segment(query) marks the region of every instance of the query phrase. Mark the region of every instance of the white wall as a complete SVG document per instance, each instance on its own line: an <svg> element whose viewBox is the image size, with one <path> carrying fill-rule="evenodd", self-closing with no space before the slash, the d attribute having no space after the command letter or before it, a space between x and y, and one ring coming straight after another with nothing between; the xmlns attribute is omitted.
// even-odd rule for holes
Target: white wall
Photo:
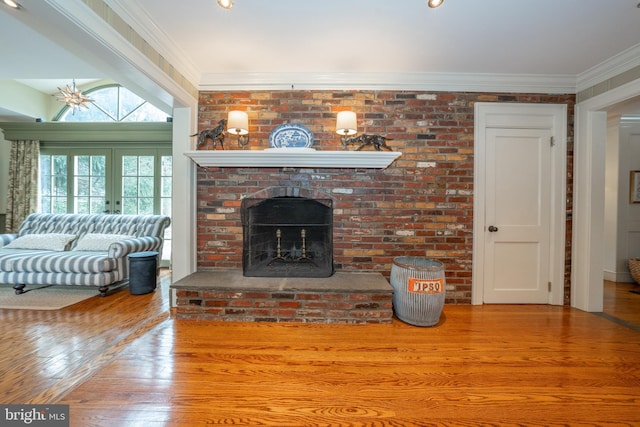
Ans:
<svg viewBox="0 0 640 427"><path fill-rule="evenodd" d="M619 154L620 163L619 174L619 202L617 244L617 250L618 254L616 262L618 281L632 282L632 278L628 272L627 259L634 257L640 257L640 203L630 203L630 172L634 170L640 171L640 118L623 118L620 129L619 143L620 147Z"/></svg>
<svg viewBox="0 0 640 427"><path fill-rule="evenodd" d="M41 118L48 122L54 113L56 107L58 111L61 105L54 96L44 94L32 88L14 81L8 80L0 80L0 99L2 99L2 108L19 114L24 116L24 120Z"/></svg>
<svg viewBox="0 0 640 427"><path fill-rule="evenodd" d="M632 204L629 197L630 189L630 171L635 170L640 170L640 118L618 116L609 118L607 126L605 192L604 253L603 263L604 279L619 282L632 282L627 263L628 258L640 257L640 203Z"/></svg>
<svg viewBox="0 0 640 427"><path fill-rule="evenodd" d="M608 116L607 124L606 145L605 198L604 237L604 252L603 267L605 280L616 281L618 252L617 248L618 236L617 228L618 224L619 200L618 194L619 190L619 143L620 115L615 116Z"/></svg>

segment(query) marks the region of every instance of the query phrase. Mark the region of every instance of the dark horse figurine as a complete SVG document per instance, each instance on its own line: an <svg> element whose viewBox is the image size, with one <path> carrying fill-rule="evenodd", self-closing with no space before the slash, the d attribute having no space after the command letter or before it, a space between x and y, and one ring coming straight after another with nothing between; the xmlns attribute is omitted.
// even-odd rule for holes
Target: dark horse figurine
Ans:
<svg viewBox="0 0 640 427"><path fill-rule="evenodd" d="M393 151L386 143L387 140L391 140L393 139L378 135L373 135L363 134L353 138L343 140L343 145L346 146L349 144L361 143L355 150L358 151L367 146L373 146L376 151L381 151L382 147L383 148L389 151Z"/></svg>
<svg viewBox="0 0 640 427"><path fill-rule="evenodd" d="M218 142L223 150L224 150L225 129L227 121L226 119L221 119L216 127L212 129L206 129L198 133L191 135L191 137L198 136L198 140L197 149L201 149L204 145L205 146L208 140L212 140L212 149L216 149Z"/></svg>

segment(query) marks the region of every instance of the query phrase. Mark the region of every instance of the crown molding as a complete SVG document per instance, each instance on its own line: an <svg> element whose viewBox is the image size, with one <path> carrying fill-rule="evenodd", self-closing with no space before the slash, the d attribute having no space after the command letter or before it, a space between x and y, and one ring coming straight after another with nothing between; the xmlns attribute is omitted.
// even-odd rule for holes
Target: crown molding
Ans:
<svg viewBox="0 0 640 427"><path fill-rule="evenodd" d="M638 44L614 56L584 72L577 75L576 92L581 92L608 80L636 67L640 66L640 44Z"/></svg>
<svg viewBox="0 0 640 427"><path fill-rule="evenodd" d="M202 91L245 90L367 90L411 90L489 92L572 94L576 92L575 76L565 75L474 74L470 73L234 73L204 74L198 89Z"/></svg>

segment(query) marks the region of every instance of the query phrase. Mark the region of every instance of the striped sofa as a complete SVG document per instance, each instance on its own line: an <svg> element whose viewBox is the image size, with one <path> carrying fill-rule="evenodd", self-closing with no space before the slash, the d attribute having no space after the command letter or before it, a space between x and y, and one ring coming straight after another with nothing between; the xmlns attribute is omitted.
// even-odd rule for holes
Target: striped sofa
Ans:
<svg viewBox="0 0 640 427"><path fill-rule="evenodd" d="M171 220L166 216L152 215L64 214L31 214L22 223L17 234L0 234L0 284L12 284L16 294L22 294L26 285L74 285L98 287L100 295L105 296L110 288L128 283L129 269L127 255L135 252L154 251L162 254L164 232Z"/></svg>

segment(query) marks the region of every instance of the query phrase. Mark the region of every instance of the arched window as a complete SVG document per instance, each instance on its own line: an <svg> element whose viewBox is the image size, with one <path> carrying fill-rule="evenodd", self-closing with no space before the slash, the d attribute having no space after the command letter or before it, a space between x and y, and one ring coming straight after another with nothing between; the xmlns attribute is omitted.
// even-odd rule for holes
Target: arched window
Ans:
<svg viewBox="0 0 640 427"><path fill-rule="evenodd" d="M82 92L95 101L88 104L88 109L80 108L74 112L72 108L65 105L54 119L54 121L73 122L166 122L169 116L159 109L120 85L106 85Z"/></svg>

